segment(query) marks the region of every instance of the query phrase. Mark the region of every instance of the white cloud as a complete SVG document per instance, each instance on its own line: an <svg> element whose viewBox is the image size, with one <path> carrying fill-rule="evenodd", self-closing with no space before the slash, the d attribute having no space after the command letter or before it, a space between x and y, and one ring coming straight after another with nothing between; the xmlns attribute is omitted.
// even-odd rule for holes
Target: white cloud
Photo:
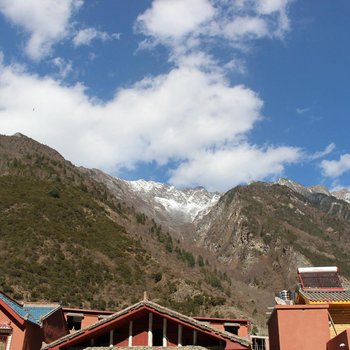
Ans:
<svg viewBox="0 0 350 350"><path fill-rule="evenodd" d="M274 37L283 38L290 28L288 13L288 6L292 0L242 0L238 1L216 0L154 0L151 7L138 17L137 26L139 31L152 38L154 42L144 41L143 46L148 46L161 43L170 46L176 53L185 54L193 49L198 50L204 42L207 46L212 39L224 39L232 46L238 48L246 47L249 41L265 37L273 38Z"/></svg>
<svg viewBox="0 0 350 350"><path fill-rule="evenodd" d="M214 8L209 0L155 0L152 4L151 8L147 9L143 14L138 17L138 22L141 30L150 35L155 37L159 37L162 39L167 39L169 38L178 39L188 34L197 30L200 25L212 18L215 12Z"/></svg>
<svg viewBox="0 0 350 350"><path fill-rule="evenodd" d="M337 146L333 143L330 143L323 151L317 152L309 156L309 159L312 160L316 160L324 157L328 155L333 152L333 151L336 147Z"/></svg>
<svg viewBox="0 0 350 350"><path fill-rule="evenodd" d="M65 86L51 77L40 77L10 66L2 66L0 73L0 117L1 133L12 134L18 131L53 147L78 165L101 168L110 171L117 171L125 167L131 169L143 162L154 162L160 165L179 164L172 172L170 180L175 184L186 186L200 183L211 189L225 190L239 183L251 180L260 180L281 175L286 165L300 160L303 154L298 148L270 146L261 148L248 142L248 134L262 117L263 103L257 94L243 85L232 86L225 77L224 73L231 69L241 73L246 69L243 61L234 57L226 64L219 64L212 43L218 40L233 47L244 46L247 41L265 37L282 37L288 29L287 5L290 0L154 0L151 7L138 17L137 28L147 36L147 43L167 45L170 49L170 60L175 66L165 75L145 78L128 88L121 88L109 102L102 103L88 97L83 85ZM56 10L56 25L46 33L46 21L50 21L51 13L45 18L46 10L41 8L32 21L9 10L11 1L0 0L0 10L15 23L22 26L30 36L26 52L34 59L39 59L50 53L52 45L69 34L69 22L74 9L83 4L81 0L62 0L62 11ZM118 39L118 34L109 34L93 28L86 28L76 33L72 40L75 46L90 45L93 40L103 40ZM72 72L72 62L56 57L50 62L57 67L61 80ZM61 3L54 0L43 0L45 4L55 3L59 8ZM13 0L18 7L24 4L24 0ZM38 3L32 0L27 3Z"/></svg>
<svg viewBox="0 0 350 350"><path fill-rule="evenodd" d="M275 12L279 12L285 9L288 4L289 0L259 0L255 2L259 13L264 14L270 14Z"/></svg>
<svg viewBox="0 0 350 350"><path fill-rule="evenodd" d="M238 17L227 23L223 28L223 34L230 39L234 41L242 40L240 39L243 38L245 39L243 40L259 38L266 36L268 36L269 32L267 25L264 19L257 17L253 17L248 16L244 17Z"/></svg>
<svg viewBox="0 0 350 350"><path fill-rule="evenodd" d="M296 108L296 111L298 115L302 115L310 111L312 109L307 107L305 108Z"/></svg>
<svg viewBox="0 0 350 350"><path fill-rule="evenodd" d="M63 80L73 73L73 65L71 60L66 61L61 57L55 57L51 62L58 70L58 77Z"/></svg>
<svg viewBox="0 0 350 350"><path fill-rule="evenodd" d="M67 158L79 165L117 170L123 167L135 167L140 162L149 162L154 161L158 164L168 164L174 160L180 165L172 174L173 183L190 184L195 180L194 175L210 188L228 188L240 181L246 181L252 178L259 179L281 173L285 164L295 160L298 152L294 148L282 147L273 147L261 149L247 143L246 138L247 134L261 117L262 102L254 92L243 86L230 86L221 74L204 72L194 67L185 67L174 69L165 75L145 79L127 89L121 89L112 100L103 104L88 98L82 85L64 86L50 77L42 78L8 66L3 66L0 71L0 117L1 133L12 134L18 131L55 148Z"/></svg>
<svg viewBox="0 0 350 350"><path fill-rule="evenodd" d="M331 184L330 192L332 193L334 192L338 192L343 191L341 192L345 191L343 190L350 191L350 187L345 185L343 185L339 183L337 182L339 181L333 181L332 186Z"/></svg>
<svg viewBox="0 0 350 350"><path fill-rule="evenodd" d="M235 147L229 147L221 149L217 151L204 151L196 154L194 158L182 164L172 172L170 182L177 186L195 186L200 184L211 190L217 190L224 191L236 185L250 181L262 180L271 177L276 177L282 175L286 164L296 163L302 156L301 150L297 148L287 147L272 147L260 149L247 143L243 143Z"/></svg>
<svg viewBox="0 0 350 350"><path fill-rule="evenodd" d="M86 28L81 30L77 32L73 39L73 42L74 46L89 45L90 45L93 40L109 41L114 39L118 40L120 39L120 35L121 34L117 33L110 34L106 32L97 30L97 29L90 27L91 28Z"/></svg>
<svg viewBox="0 0 350 350"><path fill-rule="evenodd" d="M53 45L58 41L66 37L69 31L69 25L70 19L74 11L82 5L83 0L20 0L0 0L0 10L3 15L7 17L10 21L24 29L29 38L24 49L31 59L35 60L39 60L49 54Z"/></svg>
<svg viewBox="0 0 350 350"><path fill-rule="evenodd" d="M324 175L327 177L335 178L340 176L346 172L350 171L350 154L344 154L340 156L339 160L323 160L321 163L321 167Z"/></svg>

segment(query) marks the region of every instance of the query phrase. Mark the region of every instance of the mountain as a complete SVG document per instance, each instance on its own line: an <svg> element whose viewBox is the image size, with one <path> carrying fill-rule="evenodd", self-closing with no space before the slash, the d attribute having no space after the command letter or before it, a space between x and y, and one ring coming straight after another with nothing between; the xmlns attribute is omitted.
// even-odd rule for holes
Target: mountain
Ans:
<svg viewBox="0 0 350 350"><path fill-rule="evenodd" d="M350 260L350 205L342 200L318 191L314 192L297 184L289 185L262 183L257 182L246 186L239 186L229 191L221 198L216 206L201 220L197 224L195 238L196 244L214 253L218 260L224 264L240 271L241 277L253 286L270 290L276 290L284 288L291 288L295 282L296 267L307 265L338 265L342 273L349 276L350 272L349 264Z"/></svg>
<svg viewBox="0 0 350 350"><path fill-rule="evenodd" d="M323 194L327 196L332 196L340 200L350 203L350 192L349 190L344 188L344 189L339 190L330 192L328 189L322 186L318 185L314 186L306 187L294 181L289 179L281 178L276 183L290 188L294 191L297 192L306 197L312 197L318 194Z"/></svg>
<svg viewBox="0 0 350 350"><path fill-rule="evenodd" d="M281 179L276 183L257 182L246 186L239 186L223 194L207 192L202 188L198 197L198 189L181 191L168 185L140 180L131 182L111 177L97 170L91 170L90 175L97 181L105 184L117 197L153 218L170 232L175 239L180 238L183 245L194 254L201 254L215 270L225 274L239 288L235 295L238 306L246 310L259 325L263 325L265 321L265 308L273 302L272 297L276 291L283 289L294 289L297 283L296 270L298 266L323 265L338 265L345 276L349 277L350 249L347 249L350 237L350 204L344 201L347 191L342 191L341 195L330 191L321 186L306 187L288 179ZM190 211L193 198L195 198L195 213Z"/></svg>
<svg viewBox="0 0 350 350"><path fill-rule="evenodd" d="M241 294L237 300L250 300L250 311L256 314L253 318L263 325L265 307L272 302L271 296L277 291L283 289L294 289L297 282L296 272L297 266L324 265L338 265L344 275L349 276L350 249L346 248L350 238L350 204L321 186L306 187L288 179L280 179L276 184L259 182L237 187L220 196L201 189L201 195L206 195L195 202L200 204L203 209L198 210L199 215L191 215L186 205L194 192L180 191L168 185L144 181L130 182L108 176L94 169L91 174L97 180L107 185L119 199L126 201L164 225L174 237L181 237L182 241L189 251L203 255L216 270L221 271L239 286ZM169 201L176 205L159 205ZM181 207L182 215L173 210Z"/></svg>
<svg viewBox="0 0 350 350"><path fill-rule="evenodd" d="M17 134L13 136L0 136L0 262L2 269L0 288L17 299L36 301L44 300L59 301L68 306L117 310L141 299L144 290L148 291L151 298L159 303L190 315L224 315L234 317L248 317L252 307L237 294L229 277L200 255L200 250L192 251L178 239L174 239L157 221L157 215L150 217L132 207L132 193L136 193L132 186L116 179L115 183L121 182L119 196L102 182L97 182L88 170L76 167L54 150L23 135ZM191 214L197 217L210 201L202 188L191 192L192 202L182 200L182 204L192 209ZM202 208L195 197L201 198L205 203Z"/></svg>
<svg viewBox="0 0 350 350"><path fill-rule="evenodd" d="M236 187L223 194L208 192L202 188L180 190L166 184L142 181L127 181L110 176L96 169L79 168L63 158L58 152L18 133L14 136L0 136L0 261L3 273L0 278L0 288L18 299L60 301L69 306L119 309L140 299L144 290L148 291L153 300L188 314L251 318L259 328L264 328L266 307L272 305L275 291L295 288L297 281L296 270L297 266L322 265L338 265L342 274L348 278L350 274L350 205L347 201L348 191L331 192L321 186L305 187L291 180L282 179L275 183L256 182L249 185Z"/></svg>
<svg viewBox="0 0 350 350"><path fill-rule="evenodd" d="M335 191L334 192L333 190L332 195L337 198L345 201L349 203L350 203L350 191L347 189L343 189Z"/></svg>
<svg viewBox="0 0 350 350"><path fill-rule="evenodd" d="M164 226L176 236L179 232L188 231L192 223L207 214L211 207L217 203L220 197L219 192L208 192L203 187L199 187L192 189L179 190L172 186L157 182L140 180L134 181L127 181L108 175L97 169L82 169L85 173L98 182L104 184L115 197L133 207L138 211L145 213L149 217L157 218L157 222Z"/></svg>

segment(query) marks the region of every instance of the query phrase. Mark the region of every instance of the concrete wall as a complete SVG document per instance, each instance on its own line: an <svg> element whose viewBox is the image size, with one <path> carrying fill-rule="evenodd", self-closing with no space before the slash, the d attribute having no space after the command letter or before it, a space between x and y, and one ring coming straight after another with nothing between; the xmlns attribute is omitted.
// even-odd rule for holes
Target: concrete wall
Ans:
<svg viewBox="0 0 350 350"><path fill-rule="evenodd" d="M240 337L247 337L249 334L249 326L247 325L241 325L238 330L238 334L236 334Z"/></svg>
<svg viewBox="0 0 350 350"><path fill-rule="evenodd" d="M274 310L268 322L270 342L270 350L327 350L327 343L330 339L330 333L328 319L328 305L294 305L288 306L277 305Z"/></svg>

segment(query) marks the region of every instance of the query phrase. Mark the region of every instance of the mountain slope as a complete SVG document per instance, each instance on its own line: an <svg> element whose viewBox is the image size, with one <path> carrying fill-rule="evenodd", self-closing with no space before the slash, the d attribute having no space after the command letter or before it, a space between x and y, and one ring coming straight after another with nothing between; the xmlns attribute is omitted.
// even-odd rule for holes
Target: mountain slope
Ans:
<svg viewBox="0 0 350 350"><path fill-rule="evenodd" d="M250 309L245 307L244 299L240 305L230 299L239 297L227 276L208 264L200 257L184 248L179 241L175 241L155 220L127 205L125 200L119 200L105 185L98 183L86 173L61 157L57 152L22 135L12 137L0 136L0 259L3 273L0 278L0 288L17 299L61 301L69 306L118 309L140 299L145 289L154 300L188 314L217 314L224 309L227 316L246 317Z"/></svg>
<svg viewBox="0 0 350 350"><path fill-rule="evenodd" d="M247 186L239 186L222 195L208 192L201 188L180 191L170 186L142 181L130 182L114 178L99 171L75 167L55 151L22 135L0 137L0 260L4 272L0 278L0 287L15 297L30 300L61 300L65 305L117 309L140 299L145 289L159 303L189 314L195 314L251 318L259 327L264 327L266 306L272 305L274 292L295 287L296 281L296 267L308 265L338 265L347 278L350 274L350 204L321 187L306 188L289 180L279 184L254 183Z"/></svg>
<svg viewBox="0 0 350 350"><path fill-rule="evenodd" d="M246 310L251 313L250 317L262 325L265 321L265 308L273 302L272 297L276 291L283 289L293 289L297 283L296 270L298 266L321 265L338 265L347 277L350 272L348 266L350 251L347 247L350 230L349 204L340 199L321 186L307 188L288 179L281 179L277 184L255 183L248 186L239 186L223 195L216 204L210 206L209 210L195 217L191 224L186 227L177 225L176 217L171 217L171 210L165 206L160 211L157 197L174 198L171 187L162 184L140 181L133 184L131 191L129 182L109 177L102 173L101 177L96 176L99 172L94 170L94 178L106 184L111 181L110 187L119 199L127 200L163 225L172 228L171 233L174 237L181 237L189 251L202 255L218 271L222 273L239 286L241 295L235 294L236 301Z"/></svg>
<svg viewBox="0 0 350 350"><path fill-rule="evenodd" d="M206 248L214 253L220 261L234 268L240 268L243 278L254 280L257 285L274 290L292 286L297 266L304 265L338 265L344 274L349 275L350 249L348 245L350 241L350 205L345 202L321 193L314 193L310 196L306 197L286 186L261 183L255 183L248 186L240 186L226 193L208 215L198 222L195 238L198 245Z"/></svg>

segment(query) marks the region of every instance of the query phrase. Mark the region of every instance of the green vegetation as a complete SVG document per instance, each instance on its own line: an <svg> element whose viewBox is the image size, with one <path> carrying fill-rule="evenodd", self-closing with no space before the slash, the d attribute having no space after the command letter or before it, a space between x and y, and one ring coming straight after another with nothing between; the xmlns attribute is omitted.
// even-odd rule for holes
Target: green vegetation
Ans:
<svg viewBox="0 0 350 350"><path fill-rule="evenodd" d="M214 290L214 296L210 293L198 295L194 298L187 297L179 303L168 297L177 290L176 284L168 280L169 284L160 286L167 278L167 269L154 260L142 247L136 236L129 235L125 228L110 220L108 208L105 204L99 202L79 185L71 185L67 183L14 176L1 176L0 181L0 263L4 272L0 279L0 289L19 299L59 301L68 306L104 309L124 306L131 302L140 300L143 290L151 290L153 296L157 296L163 304L189 314L215 306L224 304L226 299L218 295L223 293L223 281L227 280L224 274L205 268L203 281ZM132 209L110 204L122 218L134 217L135 223L147 229L150 236L154 238L173 259L193 270L197 261L200 268L204 269L204 260L202 256L196 257L190 252L174 244L169 232L163 232L162 227L142 214L137 213ZM197 282L189 282L197 290L203 289Z"/></svg>
<svg viewBox="0 0 350 350"><path fill-rule="evenodd" d="M187 266L191 267L192 269L195 265L195 259L193 254L192 253L178 247L176 247L175 250L176 254L178 259L181 260L187 264Z"/></svg>
<svg viewBox="0 0 350 350"><path fill-rule="evenodd" d="M210 313L211 309L230 303L228 297L234 289L226 275L209 267L208 259L193 255L188 248L184 249L180 240L173 240L170 234L152 219L121 202L103 185L93 181L87 169L79 169L62 158L57 152L26 137L16 138L0 136L0 263L3 271L0 277L0 289L19 299L60 301L67 306L118 309L140 300L144 290L148 291L151 298L164 305L188 314Z"/></svg>
<svg viewBox="0 0 350 350"><path fill-rule="evenodd" d="M169 232L164 233L162 230L162 229L161 225L157 225L157 224L152 218L152 225L149 230L149 231L151 234L153 236L161 243L165 246L166 251L170 253L173 251L173 242L172 238L169 233Z"/></svg>
<svg viewBox="0 0 350 350"><path fill-rule="evenodd" d="M143 283L144 275L139 266L147 266L147 255L136 240L132 239L125 231L125 229L108 219L104 208L97 204L89 194L76 187L56 182L54 189L51 182L20 177L4 176L0 179L0 263L4 272L0 283L3 290L25 296L33 300L40 299L60 300L69 305L80 306L83 302L93 304L102 300L101 292L113 282L119 284Z"/></svg>

